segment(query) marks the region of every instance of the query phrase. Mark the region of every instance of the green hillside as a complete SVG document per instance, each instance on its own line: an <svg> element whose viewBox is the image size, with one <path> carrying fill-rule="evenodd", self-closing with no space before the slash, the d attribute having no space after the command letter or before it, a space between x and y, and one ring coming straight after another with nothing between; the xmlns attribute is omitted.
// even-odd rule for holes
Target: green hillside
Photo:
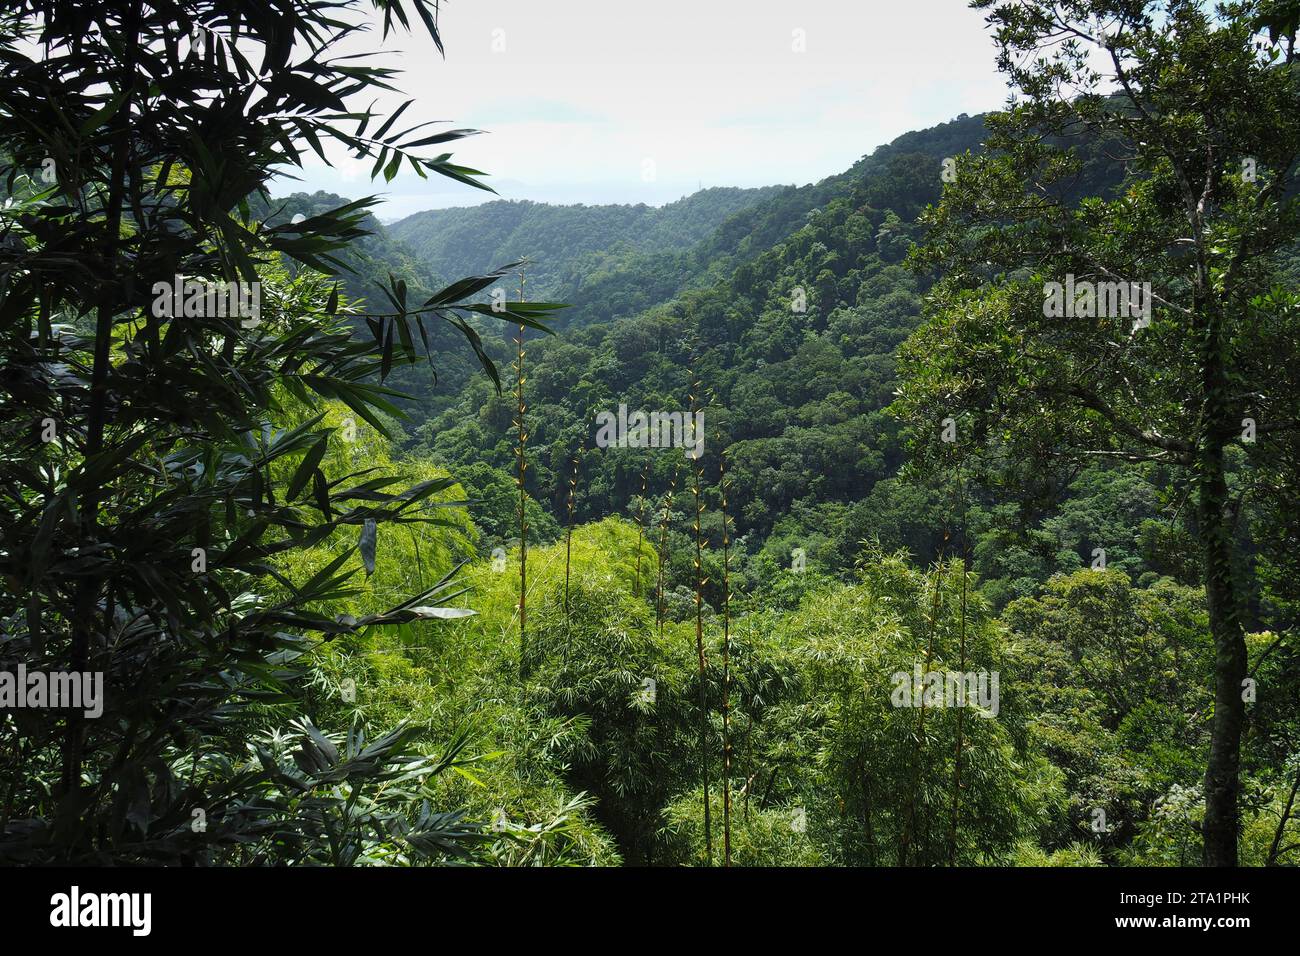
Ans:
<svg viewBox="0 0 1300 956"><path fill-rule="evenodd" d="M526 201L496 201L476 206L419 212L389 225L391 236L406 243L434 276L448 277L476 274L519 259L530 259L528 278L538 297L563 298L602 262L632 256L685 250L712 235L717 227L735 213L756 205L783 189L779 187L748 189L718 187L702 190L665 206L629 205L560 206Z"/></svg>
<svg viewBox="0 0 1300 956"><path fill-rule="evenodd" d="M731 449L740 530L756 550L780 522L791 536L821 526L810 554L838 549L837 567L850 563L854 543L892 520L872 494L877 483L893 476L901 460L896 427L882 411L892 398L895 350L917 324L928 279L904 267L921 209L939 197L941 160L978 147L985 129L981 118L962 118L931 130L909 134L877 150L846 172L811 186L786 190L732 217L687 255L637 261L637 267L589 278L569 310L569 328L556 338L532 338L529 350L533 445L539 452L528 486L537 497L560 508L558 472L602 408L685 408L690 365L713 395L707 412L709 441ZM474 381L459 403L415 430L416 448L453 467L482 461L508 471L511 462L509 397L497 398L484 381ZM629 449L590 455L585 466L590 489L579 505L582 518L624 512L639 489L643 459ZM617 303L657 298L657 267L674 278L687 270L703 279L677 297L624 317ZM678 463L661 454L653 458L651 488L664 488ZM928 552L934 529L917 539L892 526L903 542ZM512 360L504 331L491 346L502 364Z"/></svg>

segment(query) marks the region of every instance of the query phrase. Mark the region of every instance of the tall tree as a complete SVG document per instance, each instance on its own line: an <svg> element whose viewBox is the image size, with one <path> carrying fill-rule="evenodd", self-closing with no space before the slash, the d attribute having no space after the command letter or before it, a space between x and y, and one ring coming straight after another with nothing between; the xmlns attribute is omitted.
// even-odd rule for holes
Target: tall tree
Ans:
<svg viewBox="0 0 1300 956"><path fill-rule="evenodd" d="M917 260L941 272L927 323L905 346L898 409L914 426L918 462L933 460L944 439L1004 464L1003 477L1022 481L1054 463L1101 460L1165 462L1179 470L1193 497L1215 658L1213 715L1205 780L1204 861L1211 866L1237 863L1239 772L1247 663L1236 535L1243 487L1233 472L1267 468L1295 447L1299 396L1287 359L1297 353L1295 295L1271 289L1279 275L1279 254L1294 243L1300 225L1294 187L1300 128L1294 121L1300 97L1293 57L1296 3L1239 2L1210 9L1201 1L975 0L995 33L1000 68L1018 93L1005 112L990 116L986 153L959 158ZM1122 162L1127 176L1114 194L1077 200L1090 175L1083 156Z"/></svg>

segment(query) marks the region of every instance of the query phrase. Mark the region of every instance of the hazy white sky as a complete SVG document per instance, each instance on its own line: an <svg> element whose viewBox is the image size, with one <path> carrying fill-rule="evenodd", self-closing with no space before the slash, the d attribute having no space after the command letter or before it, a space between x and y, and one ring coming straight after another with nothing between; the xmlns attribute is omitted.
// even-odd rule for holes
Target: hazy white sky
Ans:
<svg viewBox="0 0 1300 956"><path fill-rule="evenodd" d="M445 61L423 35L389 37L385 62L406 71L397 84L417 100L399 122L441 119L487 132L453 145L456 162L486 171L501 197L556 202L663 204L706 186L808 183L843 170L864 154L906 131L999 107L1007 87L993 67L993 46L979 13L967 9L963 0L473 0L443 0L440 21L447 53ZM469 204L497 197L435 177L423 181L405 170L390 184L368 182L369 165L341 155L333 170L313 158L300 184L281 182L281 191L327 189L350 197L378 191L388 199L379 214L387 220L428 208ZM379 43L378 32L367 38L370 48Z"/></svg>

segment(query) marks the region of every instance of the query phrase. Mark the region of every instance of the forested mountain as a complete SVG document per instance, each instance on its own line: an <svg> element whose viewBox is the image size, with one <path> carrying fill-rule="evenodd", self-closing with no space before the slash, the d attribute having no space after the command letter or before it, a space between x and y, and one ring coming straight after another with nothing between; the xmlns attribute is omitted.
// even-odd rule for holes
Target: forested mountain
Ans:
<svg viewBox="0 0 1300 956"><path fill-rule="evenodd" d="M393 237L406 243L434 276L449 277L480 273L512 261L529 259L528 280L541 298L567 298L584 277L634 256L683 251L712 235L720 224L734 214L783 191L784 187L754 188L716 187L702 190L663 206L631 205L560 206L528 201L496 201L476 206L425 211L401 219L387 227Z"/></svg>
<svg viewBox="0 0 1300 956"><path fill-rule="evenodd" d="M941 194L943 161L979 150L987 133L983 117L962 117L934 128L908 133L872 152L845 172L806 187L781 192L731 217L687 254L634 258L624 270L586 277L567 310L568 325L557 338L531 336L528 348L533 459L528 476L528 490L557 517L565 505L565 469L580 441L590 443L595 413L625 404L629 409L684 408L692 371L708 391L708 440L729 451L741 544L739 566L767 581L799 546L814 566L838 572L852 567L862 540L934 558L955 505L942 491L898 480L904 458L897 423L885 410L894 398L896 350L918 324L931 277L908 267L904 259L921 234L916 217ZM460 401L412 430L411 449L463 474L483 475L484 464L495 467L497 487L503 487L514 460L511 396L496 396L485 379L466 381ZM976 552L977 566L990 572L986 585L1006 601L1052 570L1081 567L1090 549L1049 510L1015 518L1026 533L1041 520L1050 523L1027 548L990 539ZM632 512L647 463L650 489L665 489L683 463L651 453L616 449L584 458L585 491L575 505L579 521ZM1142 560L1137 527L1158 514L1156 494L1125 498L1126 534L1114 536L1113 559L1140 573L1172 564ZM1103 162L1104 147L1081 142L1082 171L1061 188L1063 195L1108 194L1118 182L1118 171ZM1119 486L1103 472L1084 478L1093 508L1119 507ZM503 366L512 360L512 346L501 331L488 340L489 351ZM968 519L991 529L1005 522L976 504ZM692 288L658 302L682 275L693 276ZM685 563L675 569L683 582L691 573ZM636 313L626 303L655 303Z"/></svg>
<svg viewBox="0 0 1300 956"><path fill-rule="evenodd" d="M942 160L979 147L985 130L982 117L963 117L930 130L914 132L878 149L847 171L814 185L782 192L732 217L687 255L635 261L635 268L589 277L568 312L570 325L559 337L531 337L529 349L534 460L528 489L557 512L563 503L561 472L598 412L624 403L631 409L685 407L690 368L713 396L705 413L710 441L730 450L739 529L755 552L779 528L768 554L770 566L783 563L796 539L818 566L851 567L857 542L881 533L888 542L932 555L939 528L914 491L897 490L891 480L902 460L896 425L882 412L892 399L896 349L918 323L927 279L904 266L920 210L940 196ZM510 396L498 398L484 380L470 382L460 402L414 430L418 450L451 467L489 463L505 473L512 463ZM577 503L579 519L624 512L640 487L642 461L632 449L590 455L584 464L588 487ZM675 278L687 273L712 279L642 312L621 317L619 304L661 295L656 265ZM665 488L680 462L653 455L650 488ZM500 334L489 346L502 365L510 362L510 345Z"/></svg>
<svg viewBox="0 0 1300 956"><path fill-rule="evenodd" d="M819 191L814 187L718 188L705 189L668 205L554 206L540 203L495 201L479 206L428 211L385 225L368 213L359 224L364 234L340 251L342 291L361 307L382 308L390 276L406 282L412 299L426 297L456 276L485 272L527 258L526 283L531 298L561 300L570 305L552 325L557 328L636 311L666 299L709 272L722 273L732 258L760 248L772 222L785 223L805 211ZM441 355L436 384L398 368L396 382L408 393L421 395L423 412L444 407L452 396L459 396L479 364L456 346L460 334L436 324L430 331L430 346ZM319 192L249 200L254 214L277 226L352 202L346 197ZM513 274L494 286L503 294L518 297L519 276Z"/></svg>

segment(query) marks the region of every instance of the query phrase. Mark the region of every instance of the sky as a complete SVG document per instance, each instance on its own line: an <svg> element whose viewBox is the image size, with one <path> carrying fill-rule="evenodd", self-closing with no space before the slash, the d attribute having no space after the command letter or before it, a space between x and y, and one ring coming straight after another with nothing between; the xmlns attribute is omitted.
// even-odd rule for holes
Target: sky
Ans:
<svg viewBox="0 0 1300 956"><path fill-rule="evenodd" d="M351 49L384 49L377 63L404 71L395 84L416 100L398 123L440 120L486 132L450 145L457 163L486 171L499 197L434 176L424 181L406 169L390 183L368 181L370 163L333 153L334 169L312 156L297 183L282 180L275 192L322 189L350 197L378 193L386 199L378 216L389 221L425 209L467 205L498 198L564 203L646 203L659 206L709 186L803 185L842 171L862 156L905 132L1002 106L1007 86L994 67L994 48L981 14L959 0L513 0L443 0L439 20L447 55L443 58L424 33L391 35L383 42L377 30Z"/></svg>

